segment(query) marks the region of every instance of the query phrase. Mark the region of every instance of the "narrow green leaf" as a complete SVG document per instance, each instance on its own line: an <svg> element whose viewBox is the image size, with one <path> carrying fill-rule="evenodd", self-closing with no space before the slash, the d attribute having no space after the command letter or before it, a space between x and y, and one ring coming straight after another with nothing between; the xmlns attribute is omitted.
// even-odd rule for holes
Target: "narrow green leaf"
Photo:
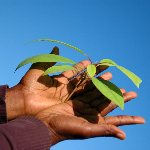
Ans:
<svg viewBox="0 0 150 150"><path fill-rule="evenodd" d="M64 45L73 49L79 52L84 55L86 55L82 50L76 47L64 42L57 40L46 38L41 38L43 39L34 40L35 42L38 41L44 41L58 43Z"/></svg>
<svg viewBox="0 0 150 150"><path fill-rule="evenodd" d="M103 63L99 63L99 65L104 66L116 66L114 65L109 63L101 62Z"/></svg>
<svg viewBox="0 0 150 150"><path fill-rule="evenodd" d="M134 84L139 88L140 85L142 81L139 77L129 70L121 66L117 65L116 67L120 70L127 76L131 79Z"/></svg>
<svg viewBox="0 0 150 150"><path fill-rule="evenodd" d="M139 77L129 70L125 68L122 66L118 65L113 61L110 59L104 59L102 60L101 60L99 65L116 66L114 67L116 67L121 71L128 77L129 77L134 84L139 88L140 84L142 81Z"/></svg>
<svg viewBox="0 0 150 150"><path fill-rule="evenodd" d="M103 59L99 62L103 64L106 63L106 64L116 66L117 65L113 60L109 59Z"/></svg>
<svg viewBox="0 0 150 150"><path fill-rule="evenodd" d="M96 68L95 65L91 64L87 66L87 71L90 77L93 77L94 76L96 72Z"/></svg>
<svg viewBox="0 0 150 150"><path fill-rule="evenodd" d="M106 97L117 105L123 110L124 108L124 99L122 94L119 88L115 85L109 81L101 79L96 79L98 78L93 77L92 80L93 83L100 92Z"/></svg>
<svg viewBox="0 0 150 150"><path fill-rule="evenodd" d="M52 73L61 72L69 70L74 70L75 68L71 66L67 65L59 65L57 66L53 66L49 68L45 71L43 75L52 74Z"/></svg>
<svg viewBox="0 0 150 150"><path fill-rule="evenodd" d="M72 60L68 58L63 57L63 56L52 54L43 54L35 56L34 56L26 59L19 64L16 69L16 70L25 65L29 63L44 62L62 62L67 63L74 64L76 63Z"/></svg>

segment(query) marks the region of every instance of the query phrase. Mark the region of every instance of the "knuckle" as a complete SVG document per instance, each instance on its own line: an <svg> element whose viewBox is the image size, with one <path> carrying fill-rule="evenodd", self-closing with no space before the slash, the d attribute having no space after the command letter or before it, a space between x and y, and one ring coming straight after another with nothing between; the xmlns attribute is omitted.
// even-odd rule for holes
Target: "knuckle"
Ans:
<svg viewBox="0 0 150 150"><path fill-rule="evenodd" d="M105 127L105 135L107 136L108 135L112 135L112 125L108 125L106 126Z"/></svg>
<svg viewBox="0 0 150 150"><path fill-rule="evenodd" d="M88 60L83 60L85 61L82 61L78 64L81 64L79 65L85 67L90 64L92 63Z"/></svg>

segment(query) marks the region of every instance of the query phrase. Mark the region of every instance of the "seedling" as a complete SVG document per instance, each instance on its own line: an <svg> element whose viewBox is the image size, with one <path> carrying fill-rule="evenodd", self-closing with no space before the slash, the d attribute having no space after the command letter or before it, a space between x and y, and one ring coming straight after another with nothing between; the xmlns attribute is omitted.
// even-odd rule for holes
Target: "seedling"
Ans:
<svg viewBox="0 0 150 150"><path fill-rule="evenodd" d="M116 85L109 81L98 78L96 78L96 73L97 67L102 66L116 67L118 69L122 72L128 77L129 77L134 84L139 88L139 86L142 81L139 77L132 72L122 66L118 65L117 63L110 59L103 59L101 60L97 63L93 63L87 54L86 54L80 49L67 43L56 40L48 39L38 39L40 40L35 40L35 42L40 41L54 42L60 44L67 46L77 51L86 57L87 57L87 59L91 61L91 62L84 71L79 73L76 77L80 74L81 76L81 78L77 84L75 88L65 101L65 102L68 101L73 94L80 85L86 80L91 80L97 89L106 97L117 105L123 110L124 108L124 99L122 93L118 87ZM45 71L43 75L46 75L61 72L69 70L74 70L78 69L72 66L76 64L76 62L70 59L59 55L51 54L43 54L35 56L28 58L23 61L17 66L16 70L25 65L30 63L43 62L57 62L61 63L59 65L55 65L49 68Z"/></svg>

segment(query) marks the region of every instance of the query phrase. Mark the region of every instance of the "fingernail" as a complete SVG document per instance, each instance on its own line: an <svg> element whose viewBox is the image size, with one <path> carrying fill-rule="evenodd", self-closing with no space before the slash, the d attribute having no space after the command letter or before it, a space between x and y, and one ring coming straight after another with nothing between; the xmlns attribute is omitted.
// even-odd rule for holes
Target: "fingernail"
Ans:
<svg viewBox="0 0 150 150"><path fill-rule="evenodd" d="M146 122L145 119L140 117L139 120L138 118L139 123L144 124Z"/></svg>
<svg viewBox="0 0 150 150"><path fill-rule="evenodd" d="M137 117L139 116L135 117L135 119L136 123L143 124L145 123L145 119L141 117ZM134 119L134 116L133 117Z"/></svg>
<svg viewBox="0 0 150 150"><path fill-rule="evenodd" d="M116 135L120 138L118 139L124 140L126 137L126 135L121 133L119 133Z"/></svg>

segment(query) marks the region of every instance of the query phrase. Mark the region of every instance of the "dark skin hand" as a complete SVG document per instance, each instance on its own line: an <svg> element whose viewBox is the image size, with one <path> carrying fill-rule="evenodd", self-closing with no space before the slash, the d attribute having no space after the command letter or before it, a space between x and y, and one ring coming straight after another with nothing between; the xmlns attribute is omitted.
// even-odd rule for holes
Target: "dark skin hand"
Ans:
<svg viewBox="0 0 150 150"><path fill-rule="evenodd" d="M118 128L118 126L136 124L143 124L145 120L141 117L135 116L105 116L110 112L117 106L113 105L115 107L110 107L106 105L102 107L99 105L92 107L92 103L90 103L90 101L97 101L97 98L92 97L94 96L89 97L89 96L90 95L86 94L84 96L80 96L76 99L71 100L66 103L57 104L52 106L45 110L37 114L36 117L45 123L49 130L49 133L51 137L51 141L52 145L56 144L61 141L69 139L84 139L94 137L101 137L105 136L110 137L114 137L118 138L122 140L125 139L126 135L125 134L122 130ZM85 102L85 96L88 101L89 101L89 103ZM127 101L128 97L125 97L126 102ZM92 92L95 93L95 91Z"/></svg>
<svg viewBox="0 0 150 150"><path fill-rule="evenodd" d="M8 119L10 120L22 115L34 115L45 123L48 127L50 131L52 137L52 144L55 144L60 141L67 139L83 138L87 138L99 136L112 136L121 139L125 139L125 133L116 127L120 125L135 124L140 124L144 123L144 119L140 117L136 116L122 116L106 117L107 114L117 107L117 106L110 101L105 98L94 86L88 79L85 83L80 86L75 93L67 103L64 103L65 100L73 90L75 86L78 82L81 77L81 74L76 78L72 78L75 76L81 71L85 69L90 62L88 61L83 61L75 65L76 68L78 68L78 72L72 71L67 71L57 76L41 76L46 69L55 63L39 63L33 64L29 70L17 85L7 90L6 100ZM123 93L125 102L129 101L136 97L136 92L127 92L123 89L121 89L122 93ZM108 80L112 79L112 74L108 72L102 75L101 78ZM99 73L107 68L104 66L100 68L99 67L97 73ZM53 53L58 54L58 49L55 47L52 52Z"/></svg>
<svg viewBox="0 0 150 150"><path fill-rule="evenodd" d="M75 65L76 68L78 68L78 72L72 71L67 71L63 73L58 76L41 76L46 69L51 66L55 64L56 63L37 63L33 64L29 70L17 85L7 90L6 99L7 109L8 119L10 120L22 115L34 115L38 112L47 108L53 105L58 104L64 101L69 95L73 90L75 86L78 82L81 76L79 76L73 80L69 80L72 78L76 75L81 71L85 69L88 64L90 64L90 62L86 60ZM89 94L92 89L96 90L96 92L95 96L99 97L99 91L97 91L92 83L90 81L86 81L83 85L80 86L72 97L74 98L81 94L88 92ZM136 97L136 93L134 92L125 92L124 95L129 98L126 99L130 100ZM106 75L100 76L106 80L110 80L112 75L108 72L104 74ZM58 54L59 54L59 51L57 47L54 47L51 53ZM104 67L99 68L97 72L98 73L99 73L106 69L108 67L102 66ZM104 101L104 102L107 106L110 102L111 101ZM100 103L99 99L98 101L94 102L95 104ZM109 107L112 107L112 103L110 105Z"/></svg>
<svg viewBox="0 0 150 150"><path fill-rule="evenodd" d="M47 108L53 105L63 102L69 95L73 90L74 88L81 76L79 76L76 78L70 81L70 78L72 78L86 67L90 62L85 60L75 65L76 68L78 68L78 72L70 71L65 72L58 76L41 76L47 68L54 65L56 63L37 63L33 64L29 70L24 76L18 84L13 87L8 89L6 95L7 112L9 120L14 119L19 116L26 115L34 115L38 112ZM89 90L91 89L87 87L91 84L92 89L92 84L87 81L81 86L78 89L75 93L76 96ZM51 53L58 54L59 54L59 51L57 47L54 47ZM100 72L107 68L105 67L101 67L98 72ZM105 79L110 78L108 72L108 75L105 75Z"/></svg>

